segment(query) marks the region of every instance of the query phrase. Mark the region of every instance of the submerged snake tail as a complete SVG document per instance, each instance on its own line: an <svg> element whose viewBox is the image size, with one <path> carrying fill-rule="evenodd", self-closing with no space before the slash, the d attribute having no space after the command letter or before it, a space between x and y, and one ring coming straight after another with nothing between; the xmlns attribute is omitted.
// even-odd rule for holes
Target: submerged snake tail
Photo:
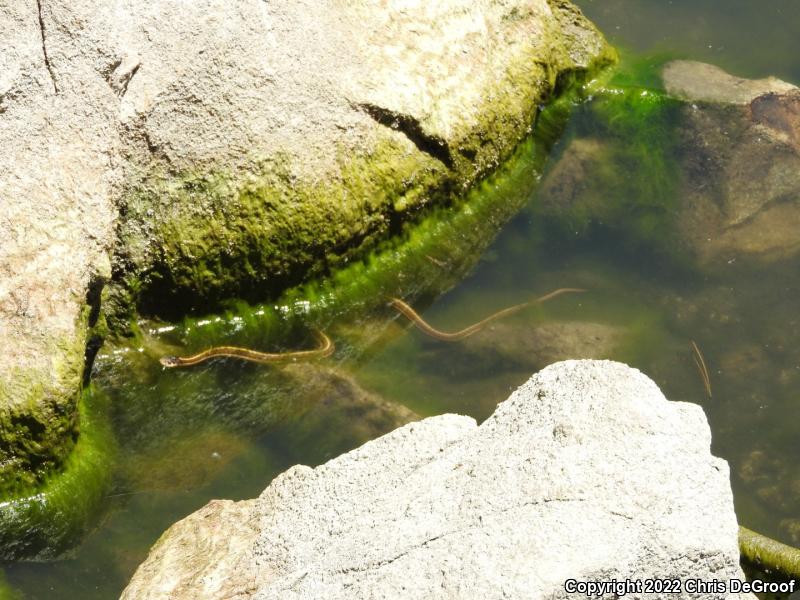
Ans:
<svg viewBox="0 0 800 600"><path fill-rule="evenodd" d="M456 332L444 332L433 327L429 324L410 306L399 298L392 298L388 304L411 321L415 327L431 337L444 341L459 341L477 332L492 321L515 313L534 304L544 302L565 293L581 293L587 290L578 288L560 288L531 301L515 305L501 310L470 326Z"/></svg>
<svg viewBox="0 0 800 600"><path fill-rule="evenodd" d="M559 288L534 300L534 302L544 302L566 293L583 293L588 291L582 288Z"/></svg>

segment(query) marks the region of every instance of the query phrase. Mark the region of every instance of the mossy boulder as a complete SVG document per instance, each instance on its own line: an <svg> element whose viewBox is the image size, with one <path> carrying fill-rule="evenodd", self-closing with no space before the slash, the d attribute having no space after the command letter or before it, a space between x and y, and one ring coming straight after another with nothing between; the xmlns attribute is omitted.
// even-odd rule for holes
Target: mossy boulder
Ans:
<svg viewBox="0 0 800 600"><path fill-rule="evenodd" d="M9 36L0 53L0 144L9 151L0 154L0 472L0 522L6 532L21 531L15 510L77 469L88 426L78 408L93 354L106 327L122 332L137 311L173 316L209 309L232 297L263 300L339 266L396 232L428 205L452 203L504 161L530 129L539 108L573 73L590 73L615 59L613 52L593 26L570 4L562 0L519 0L476 5L460 0L408 7L332 2L236 3L208 0L179 6L166 2L90 2L82 0L0 7L0 28ZM73 529L65 528L47 552L33 542L16 546L4 556L52 556ZM90 506L75 488L77 508Z"/></svg>
<svg viewBox="0 0 800 600"><path fill-rule="evenodd" d="M554 242L591 237L617 245L629 251L657 256L666 264L689 271L712 272L721 265L742 261L765 264L796 256L800 249L796 233L800 220L800 89L788 83L772 78L749 80L735 77L714 66L690 61L673 61L661 66L655 58L648 72L624 76L627 65L605 85L597 86L593 101L582 107L573 119L555 161L546 174L538 195L538 216L548 220ZM662 80L652 82L652 72L660 73Z"/></svg>
<svg viewBox="0 0 800 600"><path fill-rule="evenodd" d="M170 59L182 50L164 42L158 64L137 71L123 98L129 166L121 196L120 251L117 276L129 305L139 305L145 312L173 317L191 311L208 311L230 296L261 300L347 261L392 232L426 206L451 202L502 162L530 129L539 107L572 72L591 72L613 60L614 53L580 12L567 2L538 0L473 5L459 0L413 9L391 5L378 11L364 3L314 9L324 17L294 29L300 7L267 5L243 16L236 64L226 62L233 42L227 39L200 55L176 78ZM194 24L206 20L205 8L196 7L180 18Z"/></svg>

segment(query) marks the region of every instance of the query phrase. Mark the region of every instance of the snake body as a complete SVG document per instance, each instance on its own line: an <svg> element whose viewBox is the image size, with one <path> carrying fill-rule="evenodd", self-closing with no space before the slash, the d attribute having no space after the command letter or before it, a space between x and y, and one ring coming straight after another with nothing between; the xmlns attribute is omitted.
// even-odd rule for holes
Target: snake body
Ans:
<svg viewBox="0 0 800 600"><path fill-rule="evenodd" d="M193 366L213 358L224 357L234 358L261 363L271 363L327 357L334 352L335 347L331 339L321 331L313 330L314 335L320 344L318 348L307 350L278 353L266 353L244 348L229 346L221 346L213 347L197 354L185 357L167 356L160 358L159 362L167 368Z"/></svg>
<svg viewBox="0 0 800 600"><path fill-rule="evenodd" d="M515 313L534 304L549 300L565 293L578 293L583 292L587 290L575 288L560 288L545 295L528 302L515 305L501 310L470 326L458 331L450 333L441 331L428 324L417 312L401 299L393 297L388 304L409 319L419 330L436 339L449 342L461 340L477 332L492 321Z"/></svg>
<svg viewBox="0 0 800 600"><path fill-rule="evenodd" d="M227 357L267 364L272 363L319 358L330 356L335 350L334 344L329 337L319 330L312 331L320 345L316 349L278 353L267 353L234 346L216 346L194 355L182 357L168 356L161 357L159 361L163 366L169 368L193 366L214 358ZM431 326L410 306L399 298L392 298L389 305L404 315L420 330L431 337L444 341L459 341L477 332L491 322L498 319L515 313L529 306L546 301L566 293L579 293L587 290L575 288L560 288L538 298L503 309L470 326L455 332L443 332Z"/></svg>

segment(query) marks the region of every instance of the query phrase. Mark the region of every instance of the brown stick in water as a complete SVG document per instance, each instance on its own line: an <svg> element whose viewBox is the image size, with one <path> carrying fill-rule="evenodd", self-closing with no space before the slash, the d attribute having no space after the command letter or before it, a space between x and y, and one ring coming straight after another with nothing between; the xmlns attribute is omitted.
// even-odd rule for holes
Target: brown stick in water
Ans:
<svg viewBox="0 0 800 600"><path fill-rule="evenodd" d="M167 356L160 358L159 362L164 366L170 368L192 366L213 358L224 357L236 358L259 363L270 363L312 359L326 357L332 354L335 349L333 342L321 331L313 330L314 336L321 343L317 349L279 353L266 353L244 348L229 346L223 346L213 347L197 354L185 357Z"/></svg>
<svg viewBox="0 0 800 600"><path fill-rule="evenodd" d="M704 358L697 344L691 339L691 343L693 351L693 358L699 372L704 385L704 387L709 399L712 399L712 393L709 374Z"/></svg>
<svg viewBox="0 0 800 600"><path fill-rule="evenodd" d="M585 289L571 288L560 288L534 300L509 307L501 310L470 326L459 331L450 333L441 331L428 324L416 311L403 301L397 298L392 298L389 304L407 318L420 330L431 337L444 341L456 341L461 340L477 332L492 321L515 313L534 304L544 302L565 293L578 293L585 292Z"/></svg>

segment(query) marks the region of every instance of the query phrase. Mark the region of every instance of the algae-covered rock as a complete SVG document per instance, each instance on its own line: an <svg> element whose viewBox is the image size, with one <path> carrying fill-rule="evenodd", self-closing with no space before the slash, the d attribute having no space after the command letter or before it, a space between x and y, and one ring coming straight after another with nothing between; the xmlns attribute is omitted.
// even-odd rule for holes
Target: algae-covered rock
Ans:
<svg viewBox="0 0 800 600"><path fill-rule="evenodd" d="M546 172L537 195L536 215L546 222L542 229L550 242L558 245L577 238L586 238L598 235L618 240L633 252L649 251L671 256L675 256L674 216L679 200L675 155L676 137L674 119L680 105L661 91L634 86L615 84L611 84L597 90L592 99L573 114L567 139L555 153L555 159Z"/></svg>
<svg viewBox="0 0 800 600"><path fill-rule="evenodd" d="M14 487L41 484L50 471L60 465L72 448L78 431L76 412L89 325L92 282L111 274L108 253L112 245L114 209L110 199L110 182L114 173L108 158L113 143L103 119L88 116L108 114L114 100L103 96L105 85L92 76L91 65L77 61L55 77L48 58L43 56L42 33L36 3L4 2L0 4L0 26L4 40L0 52L0 190L0 422L0 502ZM83 82L80 93L65 93L79 82Z"/></svg>
<svg viewBox="0 0 800 600"><path fill-rule="evenodd" d="M151 312L169 315L189 307L204 308L232 295L260 299L349 258L426 205L451 201L503 160L530 129L539 104L551 95L560 77L609 62L612 54L601 37L573 6L562 1L531 0L477 4L458 0L434 3L386 4L320 2L239 4L234 10L227 3L210 1L179 7L157 2L144 19L134 12L125 51L141 63L120 102L130 174L119 202L125 215L120 231L124 272L136 282L128 289ZM166 23L181 22L182 38L160 35ZM204 48L185 62L186 46ZM213 26L224 19L227 28Z"/></svg>
<svg viewBox="0 0 800 600"><path fill-rule="evenodd" d="M800 89L777 79L749 80L734 77L711 65L689 61L673 61L662 68L664 90L625 86L601 89L573 123L571 136L544 177L538 196L538 214L552 222L562 239L600 232L635 251L645 249L670 258L675 265L708 267L743 258L770 263L799 253L800 202Z"/></svg>
<svg viewBox="0 0 800 600"><path fill-rule="evenodd" d="M262 299L340 262L390 232L424 205L451 201L504 160L529 130L538 107L571 72L597 69L614 58L602 35L564 0L473 3L457 0L436 3L236 2L79 2L0 3L0 146L0 394L0 501L5 508L47 484L63 470L84 432L76 413L86 361L104 327L103 312L118 329L137 303L152 312L177 315L236 295ZM101 293L104 282L114 279L113 289Z"/></svg>
<svg viewBox="0 0 800 600"><path fill-rule="evenodd" d="M107 398L101 393L88 388L79 399L77 419L80 423L80 433L72 450L56 471L49 473L40 485L15 488L16 494L8 496L0 502L0 556L5 560L26 558L40 560L53 559L70 549L94 524L106 501L106 496L111 484L111 466L114 460L115 447L108 421Z"/></svg>

